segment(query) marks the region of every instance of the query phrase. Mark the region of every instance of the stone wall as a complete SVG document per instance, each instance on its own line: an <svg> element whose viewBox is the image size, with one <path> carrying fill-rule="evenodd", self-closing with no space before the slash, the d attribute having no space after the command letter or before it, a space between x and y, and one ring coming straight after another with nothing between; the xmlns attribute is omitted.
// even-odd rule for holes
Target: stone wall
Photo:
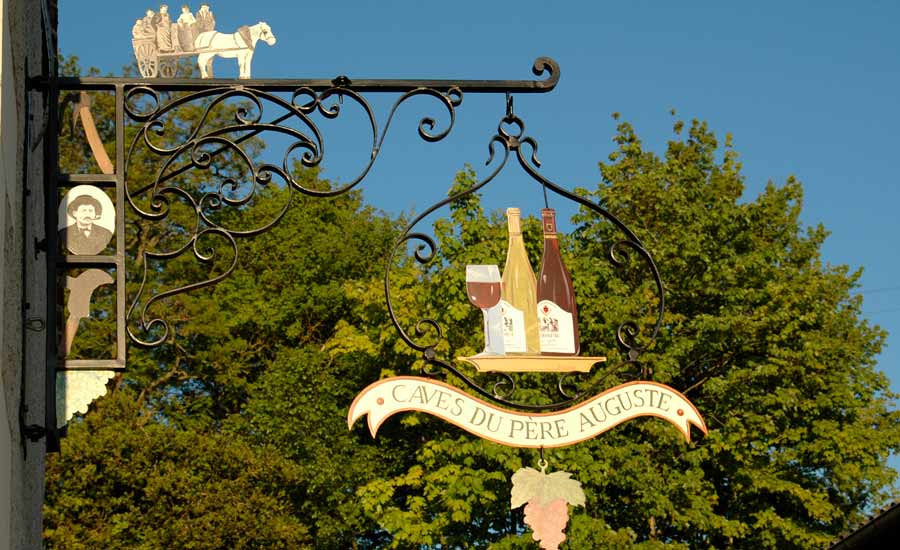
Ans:
<svg viewBox="0 0 900 550"><path fill-rule="evenodd" d="M0 143L0 313L0 409L5 417L0 426L0 550L40 548L45 439L35 442L23 441L19 425L20 405L24 402L27 406L26 424L44 425L45 365L45 333L40 326L46 306L45 254L35 254L34 238L43 238L43 149L41 130L44 120L44 95L39 91L27 92L26 77L42 75L44 36L41 9L44 0L0 0ZM27 130L28 118L25 107L30 102L32 131ZM35 320L27 326L36 330L25 330L26 318Z"/></svg>

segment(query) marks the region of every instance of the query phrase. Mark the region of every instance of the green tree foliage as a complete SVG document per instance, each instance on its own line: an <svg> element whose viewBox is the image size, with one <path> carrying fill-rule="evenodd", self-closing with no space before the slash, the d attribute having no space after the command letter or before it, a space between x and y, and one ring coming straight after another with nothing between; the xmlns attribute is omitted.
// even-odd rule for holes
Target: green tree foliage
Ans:
<svg viewBox="0 0 900 550"><path fill-rule="evenodd" d="M270 232L238 241L242 267L215 287L170 298L155 310L170 316L178 336L158 349L129 348L129 368L83 418L72 420L61 453L48 459L44 541L48 548L536 548L518 510L509 511L510 477L519 467L536 465L537 453L484 442L430 416L406 413L388 421L373 441L362 421L347 430L346 411L356 393L381 376L422 372L422 358L399 339L384 305L383 274L386 258L406 221L371 209L356 191L334 199L288 198L286 189L273 185L249 207L231 212L225 222L253 226L274 218L286 200L293 201L287 214ZM820 261L825 229L800 224L802 188L794 179L746 200L737 156L726 141L724 152L705 125L695 122L685 129L681 123L662 158L645 150L629 124L620 124L614 153L600 167L602 180L596 188L578 191L628 223L653 255L666 286L666 311L658 341L641 359L657 380L684 391L706 419L710 432L688 443L668 424L652 418L633 420L591 441L547 452L551 470L570 471L585 489L586 507L574 509L563 548L807 548L821 546L889 497L893 474L885 458L900 448L900 423L886 379L873 368L885 334L860 318L860 298L852 294L860 273ZM486 212L477 193L451 204L432 228L437 245L433 260L424 266L405 256L390 268L395 311L403 329L414 335L417 320L433 317L445 331L435 350L446 359L475 353L480 343L480 313L465 300L463 267L468 263L504 263L506 234L502 212ZM608 356L611 367L625 360L614 341L621 322L634 318L645 342L658 298L639 255L614 245L625 235L592 213L582 209L563 247L576 284L584 353ZM181 236L190 212L173 210L170 227L141 222L129 232L130 296L143 265L140 251L169 246ZM204 266L187 253L155 270L154 284L167 289L202 280L222 265ZM556 384L545 375L523 377L519 399L539 403ZM528 251L537 268L540 254L540 224L534 217L523 220ZM135 181L153 177L154 157L143 151L128 168ZM83 146L62 151L65 170L89 170ZM80 354L103 349L99 334L82 326ZM474 186L475 174L467 168L456 177L454 192ZM172 130L183 132L201 111L187 109ZM95 118L110 120L112 102L96 100ZM181 184L202 192L205 177L200 170ZM305 171L306 185L328 186L314 171ZM619 270L609 262L610 246L625 265ZM240 170L239 163L224 159L223 170ZM109 144L112 128L102 124L101 133ZM225 109L213 115L224 121L234 112ZM251 145L255 158L263 153L262 142Z"/></svg>
<svg viewBox="0 0 900 550"><path fill-rule="evenodd" d="M781 548L818 546L860 519L860 514L882 500L893 473L883 467L888 454L898 446L898 418L886 378L873 369L885 333L860 318L861 297L850 295L860 276L844 266L824 266L819 251L827 234L823 226L804 228L799 221L803 189L793 178L780 188L770 184L753 202L741 203L742 183L739 164L727 141L721 162L716 159L718 142L704 124L694 122L684 138L670 142L663 160L645 151L629 125L619 125L618 149L601 168L604 182L595 197L613 211L634 222L639 235L655 255L667 286L668 310L661 340L648 361L655 368L657 380L685 390L706 417L712 431L689 451L670 447L658 456L656 467L670 475L658 479L653 471L639 483L672 488L673 495L651 496L619 517L639 533L640 521L653 517L661 538L687 541L690 547L740 545ZM603 226L581 217L583 237L574 256L584 258L601 253L594 244L605 238ZM697 492L708 492L701 507ZM648 437L660 425L647 425ZM692 489L679 491L672 481ZM678 503L694 502L683 511ZM698 506L703 517L691 517Z"/></svg>
<svg viewBox="0 0 900 550"><path fill-rule="evenodd" d="M135 395L128 387L111 392L84 421L73 425L63 453L48 463L44 537L48 547L74 549L117 548L147 549L172 548L298 548L311 545L313 541L301 514L302 469L271 445L249 443L219 432L181 429L148 419Z"/></svg>

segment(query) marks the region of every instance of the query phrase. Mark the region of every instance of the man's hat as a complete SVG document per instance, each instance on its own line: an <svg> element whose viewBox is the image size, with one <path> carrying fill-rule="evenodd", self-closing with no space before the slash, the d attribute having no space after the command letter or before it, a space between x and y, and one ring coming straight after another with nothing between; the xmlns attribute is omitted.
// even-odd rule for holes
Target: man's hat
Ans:
<svg viewBox="0 0 900 550"><path fill-rule="evenodd" d="M95 198L86 194L76 196L67 206L67 214L74 216L74 212L80 205L90 205L94 207L96 215L99 218L102 213L102 207L99 201Z"/></svg>

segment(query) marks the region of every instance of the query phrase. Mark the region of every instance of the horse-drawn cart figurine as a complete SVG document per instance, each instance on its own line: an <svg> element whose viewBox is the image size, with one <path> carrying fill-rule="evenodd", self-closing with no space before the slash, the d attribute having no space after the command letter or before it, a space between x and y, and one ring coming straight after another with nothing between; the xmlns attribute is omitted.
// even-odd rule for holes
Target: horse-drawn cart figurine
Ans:
<svg viewBox="0 0 900 550"><path fill-rule="evenodd" d="M272 46L277 41L268 24L261 22L251 26L242 26L232 35L215 31L215 20L208 4L202 4L195 16L185 4L180 15L174 23L168 12L168 5L162 4L157 12L148 9L144 17L136 20L132 30L132 43L139 72L145 78L157 77L172 78L177 75L179 58L197 56L198 64L202 78L212 78L212 61L215 56L238 59L239 78L245 79L250 78L251 62L257 42L261 40Z"/></svg>

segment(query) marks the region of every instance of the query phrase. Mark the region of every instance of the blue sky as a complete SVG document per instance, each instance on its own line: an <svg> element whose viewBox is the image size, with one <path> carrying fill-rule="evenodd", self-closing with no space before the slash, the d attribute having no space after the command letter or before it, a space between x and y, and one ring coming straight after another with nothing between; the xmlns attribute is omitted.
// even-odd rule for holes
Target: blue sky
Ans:
<svg viewBox="0 0 900 550"><path fill-rule="evenodd" d="M319 3L268 0L211 2L219 31L262 20L269 22L279 42L273 47L259 45L253 64L253 77L330 78L343 73L353 78L408 78L529 79L532 61L540 56L551 56L561 65L561 81L551 94L516 97L516 112L526 121L527 133L539 141L544 174L567 187L594 187L600 179L597 164L613 150L614 111L633 124L647 146L660 153L671 136L671 108L683 119L703 118L720 137L730 132L745 169L747 201L755 197L769 180L782 184L790 174L799 177L805 188L803 219L806 224L822 224L832 232L822 251L827 262L863 268L864 316L892 333L878 365L900 389L900 284L897 280L900 190L897 173L900 75L900 3L886 1L848 2L557 2L402 2L398 1ZM454 173L467 162L479 169L486 159L487 142L503 113L503 97L466 95L453 134L438 145L419 141L415 129L419 116L442 114L435 104L423 99L402 108L392 126L382 154L363 186L367 200L389 211L421 210L444 195ZM79 55L82 64L116 74L132 60L130 29L135 19L156 3L104 0L81 2L61 0L59 33L62 52ZM327 176L345 180L353 174L336 169L365 161L364 143L337 146L325 167ZM521 177L508 167L497 188L508 193ZM235 62L220 60L216 66L217 76L235 76ZM541 202L536 190L522 207L536 210ZM383 125L384 101L376 100ZM182 2L171 2L170 9L177 13Z"/></svg>

